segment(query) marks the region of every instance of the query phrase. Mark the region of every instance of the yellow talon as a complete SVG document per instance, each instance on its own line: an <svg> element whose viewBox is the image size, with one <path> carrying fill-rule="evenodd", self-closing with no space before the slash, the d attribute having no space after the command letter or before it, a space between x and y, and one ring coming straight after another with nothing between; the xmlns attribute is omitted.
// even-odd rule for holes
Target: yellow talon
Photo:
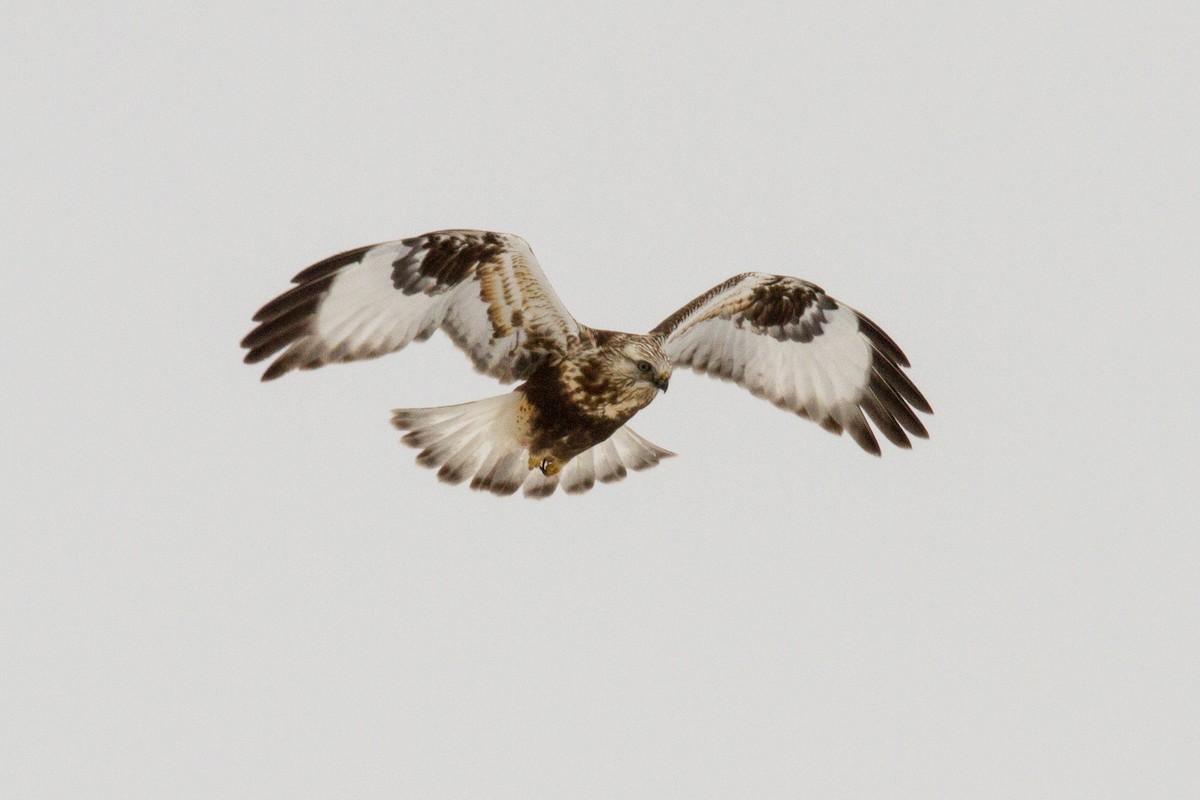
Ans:
<svg viewBox="0 0 1200 800"><path fill-rule="evenodd" d="M539 458L536 456L531 455L528 460L528 468L532 470L536 468L541 470L543 474L549 477L557 474L561 471L563 464L556 459L550 456Z"/></svg>

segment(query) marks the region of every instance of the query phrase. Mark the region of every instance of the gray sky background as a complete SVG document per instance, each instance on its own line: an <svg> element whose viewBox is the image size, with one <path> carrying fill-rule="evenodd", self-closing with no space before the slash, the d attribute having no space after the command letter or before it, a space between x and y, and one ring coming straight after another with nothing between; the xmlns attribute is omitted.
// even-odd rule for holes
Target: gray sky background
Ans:
<svg viewBox="0 0 1200 800"><path fill-rule="evenodd" d="M1200 29L1194 3L795 3L471 4L17 4L1 27L4 290L1 294L0 795L7 797L688 797L1195 797L1200 781L1200 630L1196 301L1200 298ZM499 229L527 237L563 300L582 323L640 331L733 272L763 270L803 276L871 316L902 344L934 409L930 441L876 458L727 384L681 372L634 428L681 457L581 497L500 499L437 483L387 424L389 408L461 402L503 392L441 338L384 359L261 383L236 346L256 308L306 265L346 248L447 227Z"/></svg>

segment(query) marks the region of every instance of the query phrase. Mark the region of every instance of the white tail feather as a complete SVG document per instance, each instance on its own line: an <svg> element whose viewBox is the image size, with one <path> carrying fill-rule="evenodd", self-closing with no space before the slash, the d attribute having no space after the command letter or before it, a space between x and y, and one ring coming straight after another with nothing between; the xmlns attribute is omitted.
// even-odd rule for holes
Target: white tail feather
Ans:
<svg viewBox="0 0 1200 800"><path fill-rule="evenodd" d="M397 409L393 411L392 425L408 432L400 441L421 450L417 457L418 463L438 470L439 479L454 485L471 478L471 489L488 491L498 495L510 495L523 487L525 496L544 497L553 494L560 482L567 493L582 493L592 488L596 481L611 482L624 478L628 470L642 470L653 466L674 453L652 444L626 426L619 429L612 437L584 452L567 463L559 474L548 476L528 465L529 449L520 439L516 419L520 393L510 393L459 405L417 409Z"/></svg>
<svg viewBox="0 0 1200 800"><path fill-rule="evenodd" d="M568 462L560 474L563 489L568 493L582 493L592 488L597 480L605 483L618 481L626 476L628 470L640 471L657 465L661 459L674 456L674 453L651 443L627 426L623 426L607 440L591 448Z"/></svg>

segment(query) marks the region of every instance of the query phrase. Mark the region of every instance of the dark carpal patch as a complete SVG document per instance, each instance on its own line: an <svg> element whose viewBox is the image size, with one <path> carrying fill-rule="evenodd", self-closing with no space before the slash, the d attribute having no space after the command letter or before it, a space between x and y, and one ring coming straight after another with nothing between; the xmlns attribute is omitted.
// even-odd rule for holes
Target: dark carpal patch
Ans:
<svg viewBox="0 0 1200 800"><path fill-rule="evenodd" d="M758 329L767 329L796 323L814 303L820 295L809 287L789 281L778 280L755 288L748 303L742 312L743 318Z"/></svg>
<svg viewBox="0 0 1200 800"><path fill-rule="evenodd" d="M434 233L402 240L403 244L412 249L394 263L393 285L408 295L423 290L431 294L451 288L464 280L475 266L493 259L505 249L505 243L497 233L488 232L467 234L457 231L453 234ZM422 289L427 283L421 279L432 279L434 287Z"/></svg>

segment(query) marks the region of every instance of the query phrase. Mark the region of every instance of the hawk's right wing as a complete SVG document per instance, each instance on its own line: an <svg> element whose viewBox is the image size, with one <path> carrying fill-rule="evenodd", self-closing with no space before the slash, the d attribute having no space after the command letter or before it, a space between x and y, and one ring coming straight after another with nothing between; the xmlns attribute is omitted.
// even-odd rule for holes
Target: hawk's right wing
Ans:
<svg viewBox="0 0 1200 800"><path fill-rule="evenodd" d="M263 306L253 318L260 324L243 339L246 363L257 363L275 355L262 380L272 380L294 369L312 369L331 363L373 358L399 350L414 340L423 341L440 327L466 352L479 370L504 382L526 378L550 352L564 352L579 337L581 328L567 311L544 276L527 242L514 235L482 231L448 230L356 249L331 257L300 272L292 279L296 286Z"/></svg>
<svg viewBox="0 0 1200 800"><path fill-rule="evenodd" d="M738 383L753 393L839 434L845 429L862 448L878 456L881 449L863 414L896 446L911 447L907 434L924 438L928 432L912 410L933 413L927 401L901 369L910 363L895 342L867 317L826 295L820 287L797 278L761 273L743 273L717 285L667 318L651 332L664 337L663 348L674 364Z"/></svg>

